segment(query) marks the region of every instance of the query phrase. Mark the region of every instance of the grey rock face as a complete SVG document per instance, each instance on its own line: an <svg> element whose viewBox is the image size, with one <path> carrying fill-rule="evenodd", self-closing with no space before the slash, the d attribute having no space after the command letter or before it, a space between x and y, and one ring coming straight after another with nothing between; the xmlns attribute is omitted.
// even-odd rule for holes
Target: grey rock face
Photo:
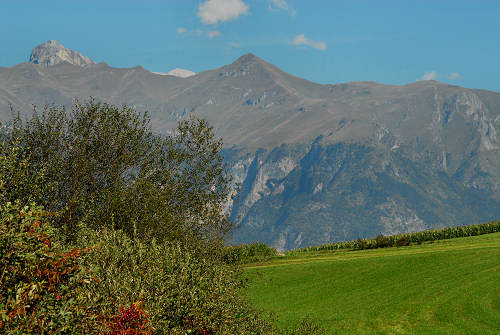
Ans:
<svg viewBox="0 0 500 335"><path fill-rule="evenodd" d="M249 53L231 64L186 78L156 75L142 68L116 69L104 64L82 67L64 62L56 66L44 67L26 63L9 68L0 68L0 120L10 117L9 102L24 115L31 111L31 103L40 106L51 104L71 106L73 98L85 99L90 96L118 105L126 103L141 111L148 109L155 132L167 133L182 119L192 114L206 118L224 140L227 158L239 187L238 200L226 204L231 216L241 226L232 236L235 243L261 241L282 250L341 240L487 221L500 219L500 93L459 87L433 81L423 81L395 87L366 81L323 86L291 75Z"/></svg>
<svg viewBox="0 0 500 335"><path fill-rule="evenodd" d="M73 65L80 66L85 66L91 64L96 64L91 59L82 55L81 53L64 48L60 43L54 40L50 40L38 46L33 49L30 56L29 61L35 64L40 64L44 66L52 66L62 62L67 62Z"/></svg>

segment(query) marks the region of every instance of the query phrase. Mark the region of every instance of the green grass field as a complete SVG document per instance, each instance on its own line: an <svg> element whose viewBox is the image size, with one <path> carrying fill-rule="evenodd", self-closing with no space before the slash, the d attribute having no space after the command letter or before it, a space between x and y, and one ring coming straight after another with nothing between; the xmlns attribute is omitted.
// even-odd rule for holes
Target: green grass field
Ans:
<svg viewBox="0 0 500 335"><path fill-rule="evenodd" d="M329 334L500 334L500 232L486 235L437 241L414 246L356 251L345 251L292 254L274 258L265 263L248 265L245 270L250 282L248 294L258 307L276 314L280 326L292 325L305 316L311 316L319 321L327 330Z"/></svg>

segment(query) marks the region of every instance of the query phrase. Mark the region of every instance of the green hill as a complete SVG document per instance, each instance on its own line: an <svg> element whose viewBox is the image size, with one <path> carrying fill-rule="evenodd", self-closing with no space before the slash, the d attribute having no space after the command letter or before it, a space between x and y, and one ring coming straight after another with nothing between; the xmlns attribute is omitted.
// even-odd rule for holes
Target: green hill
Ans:
<svg viewBox="0 0 500 335"><path fill-rule="evenodd" d="M246 272L250 280L248 295L262 309L275 312L280 326L288 326L307 315L315 318L332 334L500 334L500 233L444 240L405 247L350 251L290 253L282 257L277 257L265 263L246 266Z"/></svg>

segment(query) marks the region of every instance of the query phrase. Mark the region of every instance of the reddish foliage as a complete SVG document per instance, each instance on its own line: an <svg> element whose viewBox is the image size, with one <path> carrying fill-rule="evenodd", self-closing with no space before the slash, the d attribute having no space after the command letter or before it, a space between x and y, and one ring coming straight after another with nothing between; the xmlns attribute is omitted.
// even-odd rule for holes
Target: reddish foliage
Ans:
<svg viewBox="0 0 500 335"><path fill-rule="evenodd" d="M77 249L67 252L55 246L51 240L51 232L47 224L37 219L38 211L16 211L16 208L9 208L11 216L5 215L0 222L0 229L2 236L2 246L0 263L5 270L0 277L0 314L4 315L0 327L0 332L9 331L21 333L36 333L40 331L50 329L49 333L63 327L69 322L73 322L72 316L78 313L87 314L86 306L78 306L75 297L75 290L84 280L88 280L81 272L78 265L78 258L84 253L88 253L90 249ZM59 310L63 310L67 313L63 316Z"/></svg>
<svg viewBox="0 0 500 335"><path fill-rule="evenodd" d="M137 307L133 303L128 309L120 308L120 315L113 318L112 322L107 323L109 328L110 328L109 335L146 335L152 334L152 330L149 325L148 315L139 307Z"/></svg>

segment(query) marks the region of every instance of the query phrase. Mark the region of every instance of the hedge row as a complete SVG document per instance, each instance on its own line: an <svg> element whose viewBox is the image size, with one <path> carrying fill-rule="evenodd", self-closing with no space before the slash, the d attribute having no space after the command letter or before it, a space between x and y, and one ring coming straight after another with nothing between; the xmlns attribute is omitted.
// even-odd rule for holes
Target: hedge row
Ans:
<svg viewBox="0 0 500 335"><path fill-rule="evenodd" d="M276 318L252 307L242 291L246 285L239 268L216 259L202 257L183 243L151 240L147 242L132 238L122 231L103 228L97 232L84 226L79 229L74 246L67 245L61 240L59 231L53 227L49 221L55 213L46 212L42 208L0 203L0 334L12 335L29 334L120 335L154 335L158 334L179 335L211 335L220 334L243 335L324 335L324 331L315 319L305 318L297 325L287 329L276 328ZM276 251L261 244L228 248L233 261Z"/></svg>
<svg viewBox="0 0 500 335"><path fill-rule="evenodd" d="M487 223L445 228L411 233L386 236L380 235L375 238L367 239L361 239L340 242L305 248L295 250L295 252L306 252L332 250L357 250L404 246L412 244L420 244L425 242L463 237L474 236L492 233L500 232L500 221Z"/></svg>
<svg viewBox="0 0 500 335"><path fill-rule="evenodd" d="M235 246L228 246L223 249L223 253L222 257L224 261L228 264L241 264L265 261L271 257L277 255L277 251L264 243L256 242L251 244L246 244Z"/></svg>

